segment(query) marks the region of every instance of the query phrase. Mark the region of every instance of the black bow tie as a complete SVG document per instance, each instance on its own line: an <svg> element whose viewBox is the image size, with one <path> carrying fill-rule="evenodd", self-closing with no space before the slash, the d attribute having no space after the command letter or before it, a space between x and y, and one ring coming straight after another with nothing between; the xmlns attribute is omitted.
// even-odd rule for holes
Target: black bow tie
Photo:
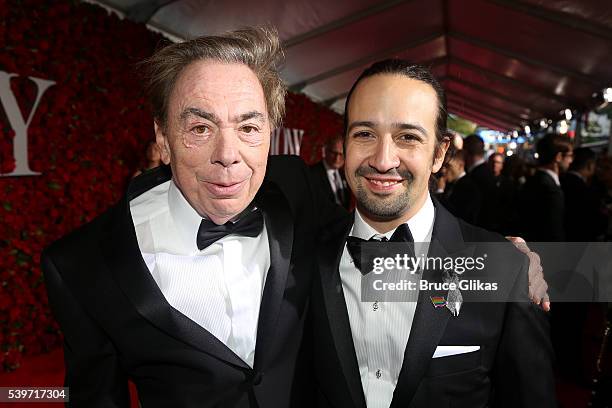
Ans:
<svg viewBox="0 0 612 408"><path fill-rule="evenodd" d="M382 243L387 242L403 242L414 243L414 240L408 225L405 223L397 227L389 240L385 237L380 238L382 239L370 238L368 241L360 238L351 236L347 237L347 249L353 261L356 268L364 275L368 273L368 270L363 271L361 267L362 253L362 244L365 242L378 242ZM413 245L409 245L409 252L412 257L414 253Z"/></svg>
<svg viewBox="0 0 612 408"><path fill-rule="evenodd" d="M254 209L250 206L241 214L236 222L229 221L222 225L218 225L207 219L202 219L197 235L197 246L200 251L217 241L230 234L236 234L249 237L255 237L261 233L263 226L263 219L262 212L258 209Z"/></svg>

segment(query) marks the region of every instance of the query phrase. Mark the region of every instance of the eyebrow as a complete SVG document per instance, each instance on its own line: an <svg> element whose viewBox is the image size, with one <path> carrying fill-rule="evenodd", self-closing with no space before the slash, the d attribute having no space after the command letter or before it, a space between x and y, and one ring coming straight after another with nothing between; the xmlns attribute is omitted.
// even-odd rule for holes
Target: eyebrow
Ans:
<svg viewBox="0 0 612 408"><path fill-rule="evenodd" d="M241 122L252 119L256 119L262 121L264 120L264 116L261 112L255 111L249 111L251 112L244 113L238 116L238 122Z"/></svg>
<svg viewBox="0 0 612 408"><path fill-rule="evenodd" d="M192 107L188 107L181 112L180 116L181 120L185 120L188 116L192 115L197 116L210 121L218 125L220 120L215 114L196 108Z"/></svg>
<svg viewBox="0 0 612 408"><path fill-rule="evenodd" d="M375 123L370 121L356 121L358 122L353 122L349 125L348 130L349 131L350 131L356 127L371 127L369 128L375 127Z"/></svg>
<svg viewBox="0 0 612 408"><path fill-rule="evenodd" d="M395 128L403 130L415 130L426 136L428 135L427 131L421 126L417 124L409 123L394 123L391 125Z"/></svg>
<svg viewBox="0 0 612 408"><path fill-rule="evenodd" d="M210 121L217 125L221 122L220 118L213 113L208 112L194 107L185 108L180 115L181 120L185 120L188 116L192 115L197 116ZM236 118L236 122L241 122L252 119L256 119L262 121L264 120L264 116L261 112L255 111L250 111L237 116Z"/></svg>
<svg viewBox="0 0 612 408"><path fill-rule="evenodd" d="M428 135L427 131L421 126L416 124L400 122L396 122L391 124L392 127L397 129L404 130L415 130L426 136ZM356 127L369 127L371 128L376 127L377 123L370 121L358 121L350 124L348 130L349 131Z"/></svg>

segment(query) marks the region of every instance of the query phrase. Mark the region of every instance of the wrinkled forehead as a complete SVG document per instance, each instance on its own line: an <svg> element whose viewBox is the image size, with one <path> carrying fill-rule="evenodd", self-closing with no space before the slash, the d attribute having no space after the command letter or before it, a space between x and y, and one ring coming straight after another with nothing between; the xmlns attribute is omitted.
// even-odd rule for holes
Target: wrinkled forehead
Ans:
<svg viewBox="0 0 612 408"><path fill-rule="evenodd" d="M203 60L189 64L178 76L170 95L169 109L175 114L177 109L182 110L188 105L195 104L195 107L211 109L218 108L244 109L249 110L257 109L266 110L266 106L263 88L256 74L247 65L236 63L226 63L213 60Z"/></svg>

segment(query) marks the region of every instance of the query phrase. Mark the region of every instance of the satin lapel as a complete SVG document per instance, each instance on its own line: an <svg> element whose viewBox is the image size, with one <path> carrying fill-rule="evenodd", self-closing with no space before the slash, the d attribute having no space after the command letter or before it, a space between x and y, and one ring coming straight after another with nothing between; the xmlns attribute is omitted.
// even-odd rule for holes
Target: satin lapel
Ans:
<svg viewBox="0 0 612 408"><path fill-rule="evenodd" d="M443 292L420 291L419 298L404 355L404 359L390 408L408 407L431 361L433 355L442 337L451 314L447 308L435 308L429 296L447 295ZM428 257L443 257L459 251L464 246L463 238L456 218L440 205L438 201L434 200L436 213ZM441 271L433 270L428 270L423 273L423 278L429 281L441 281Z"/></svg>
<svg viewBox="0 0 612 408"><path fill-rule="evenodd" d="M267 273L259 314L255 358L255 370L266 366L269 355L269 346L275 333L285 289L288 273L291 266L291 261L293 238L293 217L287 199L271 182L264 182L256 199L257 205L261 206L267 231L270 251L270 267Z"/></svg>
<svg viewBox="0 0 612 408"><path fill-rule="evenodd" d="M113 228L107 236L102 239L101 246L109 269L122 290L134 305L139 314L165 333L198 349L236 366L247 368L249 366L212 334L173 308L167 301L151 275L142 257L138 244L134 227L129 208L128 198L139 194L135 189L147 190L156 184L143 188L141 178L139 183L133 183L125 196L116 208L116 220ZM157 177L153 179L158 184L170 178Z"/></svg>
<svg viewBox="0 0 612 408"><path fill-rule="evenodd" d="M321 277L322 288L327 316L337 354L354 406L365 408L366 406L351 329L339 271L339 266L347 236L353 224L353 217L347 217L345 224L338 227L338 233L333 236L331 240L318 248L318 264Z"/></svg>

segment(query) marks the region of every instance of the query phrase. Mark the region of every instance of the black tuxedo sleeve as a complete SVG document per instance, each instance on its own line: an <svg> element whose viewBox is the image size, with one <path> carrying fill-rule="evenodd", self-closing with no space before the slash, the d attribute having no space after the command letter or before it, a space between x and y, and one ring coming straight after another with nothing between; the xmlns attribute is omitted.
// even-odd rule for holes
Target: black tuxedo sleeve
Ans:
<svg viewBox="0 0 612 408"><path fill-rule="evenodd" d="M492 407L533 407L544 408L557 406L556 402L553 369L553 356L548 319L540 307L531 303L528 299L528 288L527 273L529 264L526 258L521 272L514 286L514 299L520 298L524 301L507 303L502 334L498 348L493 375L494 400Z"/></svg>
<svg viewBox="0 0 612 408"><path fill-rule="evenodd" d="M129 391L127 385L127 378L120 366L116 350L110 340L101 329L89 316L73 295L63 280L49 253L43 252L41 262L51 308L56 319L62 328L64 337L65 385L70 391L68 407L103 407L107 408L120 407L129 407Z"/></svg>

